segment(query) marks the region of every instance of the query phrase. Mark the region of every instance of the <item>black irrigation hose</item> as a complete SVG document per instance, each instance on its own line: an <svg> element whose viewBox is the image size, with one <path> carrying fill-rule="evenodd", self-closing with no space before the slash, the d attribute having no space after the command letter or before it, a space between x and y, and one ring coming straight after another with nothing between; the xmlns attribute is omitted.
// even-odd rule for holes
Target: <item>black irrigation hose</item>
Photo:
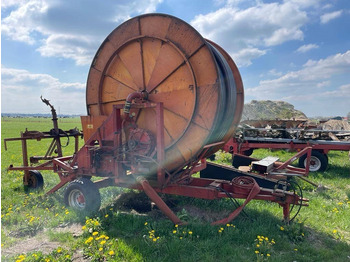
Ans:
<svg viewBox="0 0 350 262"><path fill-rule="evenodd" d="M295 184L298 189L300 193L300 201L299 207L295 215L289 220L290 222L294 220L299 213L302 207L303 192L302 189L298 183L292 180L288 180L282 179L283 180L278 180L276 184L278 185L281 181L288 183L292 186L293 194L296 195ZM293 211L295 204L292 204L290 209L289 212L290 214ZM292 185L293 183L293 187Z"/></svg>
<svg viewBox="0 0 350 262"><path fill-rule="evenodd" d="M220 187L217 187L209 185L210 187L214 187L216 189L221 191L225 193L231 201L235 207L236 209L240 207L240 205L238 201L227 191ZM244 216L252 221L252 219L244 210L243 208L241 212L245 215Z"/></svg>
<svg viewBox="0 0 350 262"><path fill-rule="evenodd" d="M66 145L62 146L64 145L60 145L63 147L67 147L69 145L70 141L69 135L67 134L68 133L62 130L59 130L63 132L63 133L67 138L67 140Z"/></svg>

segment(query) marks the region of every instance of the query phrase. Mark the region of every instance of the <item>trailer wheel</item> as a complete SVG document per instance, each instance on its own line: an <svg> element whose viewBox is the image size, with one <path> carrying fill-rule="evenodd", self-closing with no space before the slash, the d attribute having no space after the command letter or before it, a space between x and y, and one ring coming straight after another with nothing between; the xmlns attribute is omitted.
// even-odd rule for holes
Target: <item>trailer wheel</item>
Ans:
<svg viewBox="0 0 350 262"><path fill-rule="evenodd" d="M325 171L328 165L328 156L325 154L318 151L312 150L310 162L310 172L317 172L317 171L321 172ZM306 154L299 158L299 167L304 168L305 168L306 164L306 162L307 154Z"/></svg>
<svg viewBox="0 0 350 262"><path fill-rule="evenodd" d="M216 155L214 154L211 155L207 158L212 161L214 161L216 159Z"/></svg>
<svg viewBox="0 0 350 262"><path fill-rule="evenodd" d="M65 192L64 196L65 204L71 207L76 210L84 213L85 214L90 214L95 212L99 210L101 203L101 197L98 189L94 183L90 180L86 178L81 178L76 180L75 180L68 185Z"/></svg>
<svg viewBox="0 0 350 262"><path fill-rule="evenodd" d="M249 148L248 150L242 152L243 155L247 156L251 156L253 153L254 149L253 148Z"/></svg>
<svg viewBox="0 0 350 262"><path fill-rule="evenodd" d="M41 173L39 171L35 170L31 170L30 172L29 170L28 185L24 185L24 189L26 193L27 192L32 189L36 190L40 190L43 189L44 183L43 177ZM23 177L23 183L25 180L25 174Z"/></svg>

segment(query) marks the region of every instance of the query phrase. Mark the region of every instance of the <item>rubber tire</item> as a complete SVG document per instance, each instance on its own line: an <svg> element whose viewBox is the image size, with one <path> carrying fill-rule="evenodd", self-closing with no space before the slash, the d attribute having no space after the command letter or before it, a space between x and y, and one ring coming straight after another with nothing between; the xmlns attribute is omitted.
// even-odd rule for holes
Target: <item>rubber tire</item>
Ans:
<svg viewBox="0 0 350 262"><path fill-rule="evenodd" d="M28 185L24 185L24 189L26 193L27 192L31 190L42 190L44 186L44 180L42 175L39 171L35 170L31 170L30 172L29 170L29 178ZM23 183L24 181L24 175L23 177Z"/></svg>
<svg viewBox="0 0 350 262"><path fill-rule="evenodd" d="M66 206L69 206L85 215L91 214L98 211L101 205L101 198L99 190L95 184L91 180L87 178L81 178L71 182L66 188L64 196L64 199ZM82 196L84 203L78 201L78 197Z"/></svg>
<svg viewBox="0 0 350 262"><path fill-rule="evenodd" d="M312 158L314 158L320 162L320 167L317 169L313 169L310 165L310 172L324 172L326 169L328 165L328 156L325 154L315 150L312 150L312 154L311 152ZM303 156L299 158L299 164L298 162L299 167L304 168L305 168L305 164L304 163L306 159L307 155L308 154L304 154Z"/></svg>
<svg viewBox="0 0 350 262"><path fill-rule="evenodd" d="M242 152L243 155L247 156L251 156L253 153L254 149L252 148L251 148L247 150Z"/></svg>
<svg viewBox="0 0 350 262"><path fill-rule="evenodd" d="M215 154L213 154L209 156L208 159L212 161L214 161L216 158Z"/></svg>

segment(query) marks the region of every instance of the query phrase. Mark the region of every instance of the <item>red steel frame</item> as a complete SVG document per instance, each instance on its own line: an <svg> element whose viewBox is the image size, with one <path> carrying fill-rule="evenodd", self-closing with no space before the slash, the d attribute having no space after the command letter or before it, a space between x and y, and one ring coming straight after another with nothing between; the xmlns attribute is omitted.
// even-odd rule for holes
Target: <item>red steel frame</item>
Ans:
<svg viewBox="0 0 350 262"><path fill-rule="evenodd" d="M313 150L323 151L321 152L327 155L330 150L350 151L350 143L343 143L337 144L331 143L327 144L327 140L326 142L321 144L314 141L305 141L305 143L294 143L293 141L287 142L274 142L270 141L260 142L255 142L249 141L249 139L241 141L235 138L231 138L225 145L223 149L224 151L237 154L236 153L240 154L250 149L256 149L260 148L269 149L282 149L301 150L307 147L312 147Z"/></svg>
<svg viewBox="0 0 350 262"><path fill-rule="evenodd" d="M156 180L148 180L147 178L136 174L128 175L122 164L116 157L113 165L109 165L110 160L103 162L103 165L110 169L112 176L103 179L95 182L98 188L109 186L118 186L144 190L149 197L170 220L176 224L181 224L182 222L165 203L157 193L162 193L186 196L207 199L217 199L230 197L242 199L247 199L242 206L230 214L227 218L215 222L212 224L223 224L228 223L237 216L243 207L252 199L264 200L275 202L283 207L284 219L288 221L290 217L289 210L290 205L298 205L307 206L308 199L302 198L285 190L260 188L254 179L243 177L241 182L237 183L232 181L212 179L196 178L192 177L192 174L206 168L206 160L201 158L209 148L225 143L221 142L204 147L202 153L182 170L176 170L177 176L175 181L171 174L162 168L162 164L165 158L164 145L164 130L163 107L163 103L142 103L133 103L131 108L155 108L157 129L156 140L157 164L157 173ZM46 170L51 169L58 174L61 181L47 193L50 194L56 191L67 183L82 176L93 176L97 175L97 168L93 160L93 155L96 150L104 150L104 152L112 152L123 144L122 137L123 125L125 120L121 114L122 105L115 105L111 114L92 136L87 140L85 144L75 155L55 158L52 161L52 166L47 166L47 163L34 167L25 166L16 168L10 167L13 170L35 170L33 169ZM278 170L287 167L289 162L279 164ZM105 140L113 141L107 145L104 145ZM26 149L22 151L27 153Z"/></svg>

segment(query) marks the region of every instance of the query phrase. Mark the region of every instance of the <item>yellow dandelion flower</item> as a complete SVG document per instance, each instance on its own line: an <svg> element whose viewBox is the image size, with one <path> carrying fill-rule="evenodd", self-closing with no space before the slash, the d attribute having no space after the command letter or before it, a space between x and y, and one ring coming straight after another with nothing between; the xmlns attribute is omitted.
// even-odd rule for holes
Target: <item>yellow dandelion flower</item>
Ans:
<svg viewBox="0 0 350 262"><path fill-rule="evenodd" d="M103 245L107 242L104 240L99 243L102 245Z"/></svg>
<svg viewBox="0 0 350 262"><path fill-rule="evenodd" d="M103 249L101 246L99 249L100 252L104 250Z"/></svg>
<svg viewBox="0 0 350 262"><path fill-rule="evenodd" d="M257 250L254 252L257 254L261 253Z"/></svg>
<svg viewBox="0 0 350 262"><path fill-rule="evenodd" d="M184 238L182 237L180 237L180 240Z"/></svg>
<svg viewBox="0 0 350 262"><path fill-rule="evenodd" d="M333 234L336 234L337 232L337 230L335 228L333 231Z"/></svg>
<svg viewBox="0 0 350 262"><path fill-rule="evenodd" d="M256 247L260 247L259 243L258 245L257 243Z"/></svg>
<svg viewBox="0 0 350 262"><path fill-rule="evenodd" d="M95 226L96 226L100 225L98 221L95 221Z"/></svg>
<svg viewBox="0 0 350 262"><path fill-rule="evenodd" d="M112 250L107 253L112 256L113 255L116 253Z"/></svg>
<svg viewBox="0 0 350 262"><path fill-rule="evenodd" d="M281 231L284 231L284 227L282 225L280 228Z"/></svg>
<svg viewBox="0 0 350 262"><path fill-rule="evenodd" d="M110 215L106 214L105 217L106 218Z"/></svg>
<svg viewBox="0 0 350 262"><path fill-rule="evenodd" d="M265 240L268 241L268 237L265 237Z"/></svg>
<svg viewBox="0 0 350 262"><path fill-rule="evenodd" d="M194 232L190 231L188 233L189 235L193 235L191 234Z"/></svg>
<svg viewBox="0 0 350 262"><path fill-rule="evenodd" d="M61 247L60 249L59 247L57 250L57 253L61 253L62 251Z"/></svg>
<svg viewBox="0 0 350 262"><path fill-rule="evenodd" d="M153 242L156 242L158 240L155 238L153 238Z"/></svg>
<svg viewBox="0 0 350 262"><path fill-rule="evenodd" d="M105 239L108 240L109 238L110 237L106 236Z"/></svg>
<svg viewBox="0 0 350 262"><path fill-rule="evenodd" d="M149 222L145 222L144 225L146 226L148 223Z"/></svg>
<svg viewBox="0 0 350 262"><path fill-rule="evenodd" d="M179 226L176 224L175 227L176 228Z"/></svg>
<svg viewBox="0 0 350 262"><path fill-rule="evenodd" d="M90 243L93 239L93 237L89 237L85 242L85 244L86 244Z"/></svg>
<svg viewBox="0 0 350 262"><path fill-rule="evenodd" d="M173 234L176 234L177 231L175 230L173 230Z"/></svg>
<svg viewBox="0 0 350 262"><path fill-rule="evenodd" d="M269 257L270 257L270 254L268 252L266 256Z"/></svg>
<svg viewBox="0 0 350 262"><path fill-rule="evenodd" d="M96 231L91 234L94 236L98 235L98 231L97 233Z"/></svg>
<svg viewBox="0 0 350 262"><path fill-rule="evenodd" d="M298 251L297 247L296 249L295 247L294 251Z"/></svg>
<svg viewBox="0 0 350 262"><path fill-rule="evenodd" d="M86 230L86 226L84 226L86 225L82 226L82 230Z"/></svg>
<svg viewBox="0 0 350 262"><path fill-rule="evenodd" d="M69 213L69 211L65 211L65 214L68 215Z"/></svg>
<svg viewBox="0 0 350 262"><path fill-rule="evenodd" d="M226 224L227 227L230 227L230 224Z"/></svg>

